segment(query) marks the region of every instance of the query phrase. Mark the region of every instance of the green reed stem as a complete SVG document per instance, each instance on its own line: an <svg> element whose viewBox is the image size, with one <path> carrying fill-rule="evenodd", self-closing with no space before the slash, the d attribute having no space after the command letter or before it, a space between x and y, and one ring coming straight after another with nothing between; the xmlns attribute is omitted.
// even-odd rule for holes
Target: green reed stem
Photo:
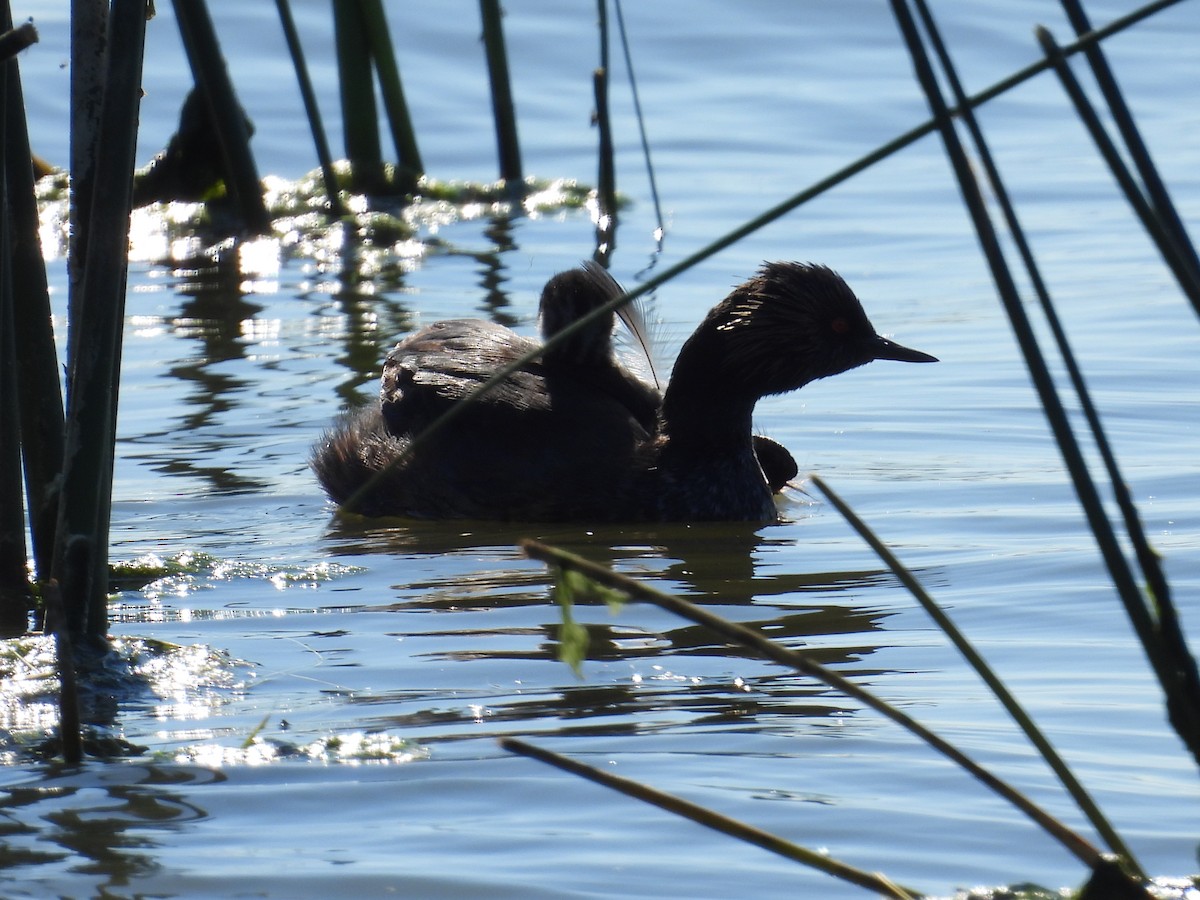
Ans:
<svg viewBox="0 0 1200 900"><path fill-rule="evenodd" d="M250 136L244 112L237 99L205 0L174 0L174 8L182 39L195 80L203 96L211 125L215 128L223 159L226 187L235 203L242 226L252 233L260 234L270 232L271 222L264 204L262 188L256 164L249 144Z"/></svg>
<svg viewBox="0 0 1200 900"><path fill-rule="evenodd" d="M926 591L910 570L901 563L891 550L824 480L816 475L810 475L811 481L825 496L911 593L985 683L1039 752L1096 830L1112 850L1124 858L1140 878L1145 878L1144 872L1127 846L1045 736L1000 679L957 626Z"/></svg>
<svg viewBox="0 0 1200 900"><path fill-rule="evenodd" d="M596 768L514 738L500 738L499 743L503 749L553 766L690 820L704 826L861 887L898 900L915 900L923 895L910 888L904 888L875 873L863 871L818 852L807 849L756 827L720 814L691 802L623 777Z"/></svg>
<svg viewBox="0 0 1200 900"><path fill-rule="evenodd" d="M333 0L332 4L345 149L351 167L353 191L376 192L384 187L382 156L369 41L359 4L354 0Z"/></svg>
<svg viewBox="0 0 1200 900"><path fill-rule="evenodd" d="M79 333L88 337L75 342L75 355L69 360L71 389L67 421L63 482L53 571L62 586L67 625L72 635L100 641L107 632L107 584L109 520L126 281L129 216L140 98L145 26L145 0L114 0L109 20L105 99L95 147L95 173L81 292Z"/></svg>
<svg viewBox="0 0 1200 900"><path fill-rule="evenodd" d="M702 607L643 584L569 552L527 538L519 543L528 556L560 569L578 572L603 585L628 594L632 599L645 601L709 629L731 643L751 649L767 659L810 676L860 702L896 723L966 770L983 784L1011 803L1045 830L1083 863L1091 867L1102 859L1100 851L1011 786L985 769L955 747L903 712L801 653L769 640L753 629L724 619Z"/></svg>
<svg viewBox="0 0 1200 900"><path fill-rule="evenodd" d="M381 93L396 151L400 191L408 193L414 192L418 180L425 172L418 148L416 137L403 90L395 54L381 0L359 0L359 6L373 62L378 75Z"/></svg>
<svg viewBox="0 0 1200 900"><path fill-rule="evenodd" d="M292 60L322 173L331 214L339 218L348 214L342 202L335 173L333 169L332 157L300 40L291 11L289 0L275 0L285 37Z"/></svg>
<svg viewBox="0 0 1200 900"><path fill-rule="evenodd" d="M1168 228L1150 204L1135 181L1067 63L1064 55L1049 31L1039 27L1035 33L1046 57L1051 63L1076 111L1129 203L1152 239L1186 295L1200 314L1200 272L1193 264L1194 250L1190 256L1177 242L1178 235Z"/></svg>
<svg viewBox="0 0 1200 900"><path fill-rule="evenodd" d="M480 0L484 44L491 89L501 177L509 188L519 192L523 187L523 176L511 82L502 24L502 16L499 0Z"/></svg>

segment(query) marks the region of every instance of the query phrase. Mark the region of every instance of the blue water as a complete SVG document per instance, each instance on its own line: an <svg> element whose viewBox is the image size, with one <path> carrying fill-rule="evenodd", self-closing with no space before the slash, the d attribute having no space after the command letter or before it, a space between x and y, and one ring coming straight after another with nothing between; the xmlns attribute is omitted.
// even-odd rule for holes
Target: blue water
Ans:
<svg viewBox="0 0 1200 900"><path fill-rule="evenodd" d="M210 273L144 241L133 245L112 536L114 559L204 552L215 561L116 598L113 634L212 649L213 676L186 661L149 696L120 710L113 729L153 755L66 772L18 761L3 769L11 850L41 855L6 869L6 896L423 896L859 897L857 890L497 748L493 738L510 734L680 795L933 894L984 883L1079 884L1085 870L1025 819L886 721L818 684L757 660L650 606L577 610L598 643L579 680L553 656L558 618L544 567L522 558L514 543L528 534L581 551L785 641L892 700L1090 836L1090 831L1001 711L911 599L815 490L785 500L786 524L770 527L526 528L467 523L372 526L337 522L305 465L309 446L347 400L368 400L381 356L407 329L443 318L486 314L534 332L537 294L547 277L591 255L594 228L585 211L516 217L497 230L485 215L422 225L437 244L375 248L351 261L323 247L267 244L262 263ZM707 308L766 259L820 260L846 276L881 332L941 357L936 367L878 363L759 404L755 423L839 491L917 573L1017 693L1152 873L1193 871L1200 818L1195 768L1164 721L1162 704L1077 508L936 137L928 137L664 285L653 299L662 358L668 360ZM660 270L926 118L925 106L886 4L628 3L625 14L667 228L661 253L623 66L613 58L618 187L632 202L622 216L613 273L632 285L649 266ZM1192 310L1126 206L1052 77L1043 75L987 105L982 118L1191 634L1200 629L1200 486L1195 466L1200 329ZM591 72L598 60L593 3L510 2L505 19L526 173L595 181ZM475 4L459 1L428 10L388 9L425 165L436 178L491 181L497 170ZM1199 5L1188 1L1105 43L1111 62L1186 223L1200 219ZM294 180L317 165L272 3L210 3L240 97L257 128L254 147L262 173ZM1035 23L1069 37L1056 3L995 1L935 7L969 89L977 91L1036 58ZM58 165L67 162L67 23L60 3L37 2L13 12L34 17L43 41L20 57L35 151ZM189 78L168 3L149 26L139 161L146 161L170 136ZM327 3L294 3L334 152L342 143ZM386 744L390 765L327 749L363 732ZM61 335L66 275L58 257L49 266ZM1092 21L1105 23L1134 4L1092 2ZM313 752L280 760L271 747Z"/></svg>

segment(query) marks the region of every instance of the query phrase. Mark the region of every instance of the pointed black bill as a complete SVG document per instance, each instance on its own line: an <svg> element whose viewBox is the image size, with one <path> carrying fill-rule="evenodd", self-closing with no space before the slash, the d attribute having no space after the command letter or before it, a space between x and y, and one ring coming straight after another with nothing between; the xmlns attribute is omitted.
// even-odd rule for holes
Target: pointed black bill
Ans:
<svg viewBox="0 0 1200 900"><path fill-rule="evenodd" d="M920 363L939 362L938 358L923 352L903 346L880 336L876 335L872 345L875 359L892 360L907 362Z"/></svg>

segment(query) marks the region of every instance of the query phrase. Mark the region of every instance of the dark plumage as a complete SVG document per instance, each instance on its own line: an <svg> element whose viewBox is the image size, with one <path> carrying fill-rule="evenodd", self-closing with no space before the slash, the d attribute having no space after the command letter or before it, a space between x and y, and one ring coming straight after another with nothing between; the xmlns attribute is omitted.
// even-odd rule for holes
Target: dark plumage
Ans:
<svg viewBox="0 0 1200 900"><path fill-rule="evenodd" d="M354 511L369 515L557 521L622 521L775 520L772 492L795 474L795 463L783 447L751 434L751 413L760 396L794 390L810 382L881 358L924 363L935 358L878 337L850 288L828 267L772 262L716 306L683 346L660 405L658 394L617 364L611 351L612 316L579 331L566 344L512 374L398 466L388 465L424 427L503 367L539 345L497 325L479 320L439 322L403 339L385 360L380 405L346 415L314 448L313 467L330 497L343 504L377 472L388 470L354 504ZM550 335L622 290L601 268L590 264L552 278L542 294L543 332Z"/></svg>

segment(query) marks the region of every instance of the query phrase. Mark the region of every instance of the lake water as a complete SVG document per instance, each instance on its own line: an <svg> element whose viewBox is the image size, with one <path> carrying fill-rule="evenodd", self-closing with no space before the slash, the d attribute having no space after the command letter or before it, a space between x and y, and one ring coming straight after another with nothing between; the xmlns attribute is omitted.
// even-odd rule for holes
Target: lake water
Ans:
<svg viewBox="0 0 1200 900"><path fill-rule="evenodd" d="M131 655L150 637L184 649L147 656L154 688L114 712L112 732L149 749L141 758L62 771L8 751L2 779L6 896L863 897L861 891L498 748L495 738L512 735L679 795L929 893L1020 882L1079 885L1085 870L1027 820L889 722L808 679L753 658L650 606L577 609L594 642L580 679L555 659L558 617L547 571L514 548L523 535L568 547L766 631L897 704L1091 837L1090 829L1018 732L908 595L829 505L793 490L781 526L516 527L479 523L347 523L336 520L305 463L309 447L340 408L372 398L382 355L408 329L443 318L486 315L533 334L540 285L592 253L593 225L585 210L497 219L483 213L423 222L424 243L361 249L268 243L256 259L199 263L139 242L130 275L112 541L115 561L153 554L193 565L114 600L112 631ZM881 332L942 358L938 366L872 365L759 404L755 423L836 488L920 576L1012 687L1153 874L1195 871L1200 808L1196 768L1165 721L1161 698L1099 559L1020 359L938 140L930 136L694 268L655 292L661 355L668 360L706 310L766 259L819 260L845 275ZM612 95L623 211L612 273L633 285L926 118L926 108L886 3L627 3L625 15L667 228L661 253L627 85L615 42ZM1200 481L1196 462L1200 329L1192 310L1114 186L1053 77L1044 74L987 105L981 115L1191 635L1200 634ZM504 17L526 173L594 182L591 73L598 57L594 4L521 0ZM457 0L431 11L388 10L425 164L435 178L491 181L497 172L476 4ZM1200 5L1187 1L1106 42L1110 60L1186 222L1200 220ZM317 166L273 3L211 2L263 173L293 180ZM1033 25L1046 23L1065 44L1071 32L1050 0L936 5L969 90L979 90L1038 57ZM14 6L14 18L34 17L42 42L21 56L34 149L55 164L67 163L68 22L60 2ZM169 3L149 25L139 162L165 144L190 81ZM342 148L328 3L293 3L335 152ZM59 334L65 337L65 265L49 260ZM29 702L11 734L44 728L48 706ZM1131 2L1089 3L1096 24L1135 8Z"/></svg>

